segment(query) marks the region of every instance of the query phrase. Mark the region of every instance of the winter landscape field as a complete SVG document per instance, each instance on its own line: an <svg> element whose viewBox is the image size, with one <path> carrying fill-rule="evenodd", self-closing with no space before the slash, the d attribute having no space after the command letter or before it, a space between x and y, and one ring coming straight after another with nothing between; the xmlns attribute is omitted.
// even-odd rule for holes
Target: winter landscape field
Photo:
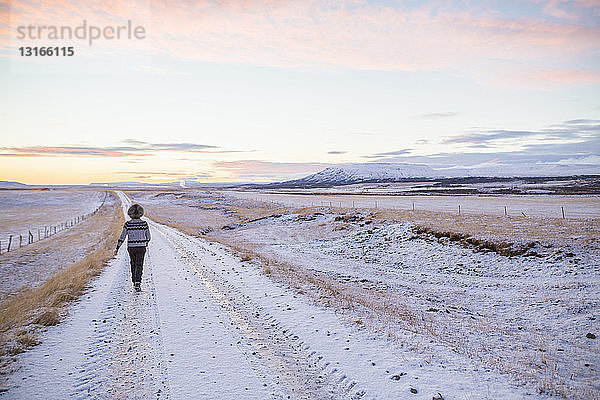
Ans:
<svg viewBox="0 0 600 400"><path fill-rule="evenodd" d="M596 197L446 198L440 207L434 198L412 197L429 210L405 210L391 199L378 201L378 206L353 207L334 205L335 198L310 205L304 197L223 190L145 188L113 192L95 217L50 238L1 255L3 287L2 314L2 381L0 397L13 399L50 398L123 398L380 399L410 398L419 399L592 399L600 397L598 340L600 301L600 228ZM144 205L152 234L141 294L130 289L127 254L122 249L116 258L108 257L119 232L113 220L133 202ZM456 212L446 205L456 202L491 210L503 202L515 210L527 210L528 217ZM532 210L552 210L565 203L572 214L567 218L537 216ZM110 259L105 268L98 269L96 260L84 258L93 253ZM73 286L81 274L91 280L81 288ZM99 199L102 191L88 193L91 199ZM39 208L48 202L40 195ZM106 237L106 225L114 232Z"/></svg>
<svg viewBox="0 0 600 400"><path fill-rule="evenodd" d="M233 400L600 400L600 0L424 0L280 1L266 0L106 1L0 0L0 400L118 399Z"/></svg>
<svg viewBox="0 0 600 400"><path fill-rule="evenodd" d="M18 248L20 235L26 244L29 231L33 234L36 241L47 233L50 227L54 227L75 217L93 212L101 203L104 197L105 193L101 191L52 189L53 190L0 190L0 207L2 214L0 221L0 253L7 250L10 236L13 236L12 248Z"/></svg>
<svg viewBox="0 0 600 400"><path fill-rule="evenodd" d="M0 192L0 201L2 212L0 220L0 242L2 246L2 262L0 266L0 301L3 301L24 289L45 281L64 266L71 264L82 258L92 250L103 233L101 225L90 229L95 223L95 219L87 220L96 209L102 205L106 195L105 191L86 190L10 190ZM28 232L32 232L34 243L28 244ZM12 234L12 244L9 252L8 245Z"/></svg>

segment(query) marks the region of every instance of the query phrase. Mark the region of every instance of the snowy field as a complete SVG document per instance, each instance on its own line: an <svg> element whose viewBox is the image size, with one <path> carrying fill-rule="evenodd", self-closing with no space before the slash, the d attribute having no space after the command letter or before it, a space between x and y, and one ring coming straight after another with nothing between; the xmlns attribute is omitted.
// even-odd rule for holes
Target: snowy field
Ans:
<svg viewBox="0 0 600 400"><path fill-rule="evenodd" d="M440 355L455 360L449 366L351 323L347 315L340 315L333 309L316 305L287 286L273 281L252 263L242 262L222 246L186 235L172 228L151 222L152 240L147 257L142 292L134 293L128 281L128 262L124 250L93 283L93 288L82 300L71 307L70 316L65 323L47 330L40 345L22 356L19 371L11 376L1 397L16 399L47 398L48 392L59 398L277 399L392 399L403 398L429 400L435 397L447 399L503 399L548 398L535 393L535 389L514 384L509 377L485 368L473 367L469 359L442 347L437 348Z"/></svg>
<svg viewBox="0 0 600 400"><path fill-rule="evenodd" d="M381 331L390 333L418 354L455 372L469 364L463 358L445 355L440 346L479 361L482 367L498 370L514 376L524 382L537 382L537 386L564 390L574 396L580 388L594 388L597 396L599 388L598 371L600 364L597 341L586 337L588 333L598 334L600 327L596 318L600 312L600 253L583 248L548 248L537 244L524 256L506 257L492 251L480 252L445 238L437 239L430 235L415 233L410 224L396 223L359 225L369 221L369 213L351 215L356 223L344 223L343 215L314 213L306 217L296 214L277 216L239 225L223 234L239 243L252 244L253 252L258 252L273 260L298 267L334 282L340 282L345 290L372 304L369 311L356 313L364 319L375 316L381 321L390 316L377 308L383 303L403 306L405 315L380 324ZM423 321L415 325L413 319Z"/></svg>
<svg viewBox="0 0 600 400"><path fill-rule="evenodd" d="M459 205L461 213L475 215L504 215L504 206L509 216L521 216L523 212L526 216L554 218L562 218L562 206L564 209L566 218L600 218L600 196L518 196L514 195L498 196L422 196L410 196L354 195L350 194L340 195L307 194L301 195L253 191L227 191L230 195L243 199L263 201L269 201L288 206L326 206L352 208L382 208L410 210L414 207L418 210L435 211L458 213Z"/></svg>
<svg viewBox="0 0 600 400"><path fill-rule="evenodd" d="M23 247L18 248L18 236L15 246L11 247L11 252L3 251L0 257L0 304L26 287L34 287L48 279L58 271L81 259L94 250L105 236L106 227L101 224L105 219L102 211L89 218L44 240L37 241L37 231L34 244L26 245L26 235ZM26 196L30 205L38 210L46 210L34 216L28 215L24 206L17 207L22 217L20 220L16 212L11 213L13 224L20 221L22 227L36 226L35 221L42 220L49 224L56 223L63 220L64 216L69 215L73 212L90 212L100 205L104 197L104 192L81 192L65 193L56 197L51 194L44 195L46 192ZM104 204L108 206L114 205L118 201L115 197L108 195ZM3 241L3 247L8 242Z"/></svg>
<svg viewBox="0 0 600 400"><path fill-rule="evenodd" d="M84 190L0 190L0 240L3 253L7 248L9 236L14 235L11 250L19 246L19 236L21 234L26 245L29 230L34 234L34 239L38 241L38 228L43 239L44 228L60 224L79 216L92 212L100 205L105 195L104 191Z"/></svg>
<svg viewBox="0 0 600 400"><path fill-rule="evenodd" d="M127 254L123 248L80 301L71 305L67 321L42 333L43 343L19 357L17 371L1 386L0 399L43 399L51 392L56 398L209 399L468 399L600 399L598 338L600 306L600 253L586 242L554 247L536 241L521 255L509 256L417 230L410 223L377 219L370 210L287 210L283 214L267 203L202 191L155 193L148 191L129 193L158 221L168 219L169 226L149 220L152 238L146 259L142 293L132 291ZM131 200L120 193L125 209ZM191 230L198 237L181 232Z"/></svg>
<svg viewBox="0 0 600 400"><path fill-rule="evenodd" d="M531 247L521 255L508 257L493 251L415 231L410 223L377 220L370 210L355 210L323 207L308 214L277 208L277 204L266 203L272 210L261 210L268 218L239 218L254 207L265 207L265 200L256 201L250 196L233 196L229 193L192 192L186 193L157 194L149 193L137 194L137 198L155 210L171 210L168 220L171 224L191 227L197 232L209 231L211 212L216 215L210 236L261 257L262 263L292 266L303 273L339 288L350 297L363 303L348 314L350 319L361 322L362 327L383 336L392 337L405 348L403 357L419 357L456 373L469 370L475 376L482 371L496 371L538 391L561 393L568 398L598 398L600 390L598 341L587 334L598 335L600 306L600 254L597 240L548 242L529 239ZM551 198L508 198L534 208L536 199L541 203L539 207L549 207ZM550 232L555 219L533 218L538 228ZM573 204L582 204L593 210L591 199L565 198ZM401 307L404 315L387 315L387 304ZM597 230L598 219L585 219L584 224ZM230 215L226 229L219 229L224 219L223 215ZM299 283L300 292L310 293L312 289ZM570 218L567 223L579 226L579 219ZM318 290L312 297L323 296Z"/></svg>

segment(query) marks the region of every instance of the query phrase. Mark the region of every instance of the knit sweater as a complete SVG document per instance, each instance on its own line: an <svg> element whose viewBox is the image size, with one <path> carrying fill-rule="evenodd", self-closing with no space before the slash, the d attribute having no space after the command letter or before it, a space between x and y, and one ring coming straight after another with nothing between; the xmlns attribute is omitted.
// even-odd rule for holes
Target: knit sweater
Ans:
<svg viewBox="0 0 600 400"><path fill-rule="evenodd" d="M149 228L147 222L142 220L138 218L135 218L130 220L125 223L121 234L118 240L117 249L122 245L125 240L126 236L128 237L127 247L146 247L151 238Z"/></svg>

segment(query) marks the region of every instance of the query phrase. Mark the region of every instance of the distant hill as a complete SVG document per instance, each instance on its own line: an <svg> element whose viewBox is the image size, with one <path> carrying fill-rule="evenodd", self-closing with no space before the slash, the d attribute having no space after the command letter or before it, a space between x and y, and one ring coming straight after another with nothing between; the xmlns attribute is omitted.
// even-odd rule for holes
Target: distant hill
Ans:
<svg viewBox="0 0 600 400"><path fill-rule="evenodd" d="M324 170L300 179L284 182L288 184L303 186L350 184L356 183L380 181L395 181L409 178L428 177L436 177L436 171L427 165L396 163L363 163L361 164L343 164L325 168Z"/></svg>
<svg viewBox="0 0 600 400"><path fill-rule="evenodd" d="M529 164L501 165L491 165L466 168L460 167L435 169L427 165L421 164L391 163L356 163L354 164L342 164L328 167L321 171L307 176L303 178L263 185L263 187L281 188L288 187L323 187L361 183L407 181L419 179L464 178L477 177L495 177L500 178L523 177L552 177L586 175L600 175L600 170L594 165Z"/></svg>
<svg viewBox="0 0 600 400"><path fill-rule="evenodd" d="M23 188L29 186L27 185L19 182L7 181L0 181L0 188L6 189L17 188Z"/></svg>
<svg viewBox="0 0 600 400"><path fill-rule="evenodd" d="M437 172L441 174L445 177L555 177L566 176L589 175L600 175L600 169L597 165L544 164L538 164L533 163L529 164L499 165L480 166L473 168L452 168L444 170L438 168Z"/></svg>

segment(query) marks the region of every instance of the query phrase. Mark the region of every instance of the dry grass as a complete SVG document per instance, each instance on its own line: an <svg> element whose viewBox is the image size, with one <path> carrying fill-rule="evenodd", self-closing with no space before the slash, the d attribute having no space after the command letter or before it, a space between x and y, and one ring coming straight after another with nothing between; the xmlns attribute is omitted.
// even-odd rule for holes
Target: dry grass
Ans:
<svg viewBox="0 0 600 400"><path fill-rule="evenodd" d="M226 225L256 220L280 213L298 212L297 208L281 207L275 204L264 202L252 202L251 206L232 205L225 201L216 204L209 202L203 204L202 200L216 201L224 197L216 192L199 193L194 191L179 190L175 192L171 191L126 191L127 195L143 206L146 211L146 216L165 225L179 228L186 233L193 235L202 235L221 228ZM156 204L152 202L155 198L159 199L167 195L173 196L177 199L188 200L188 206L174 201L167 206L164 202Z"/></svg>
<svg viewBox="0 0 600 400"><path fill-rule="evenodd" d="M112 257L112 253L122 225L124 220L118 200L115 204L104 206L93 218L94 228L107 233L103 242L92 252L79 261L63 269L52 277L35 288L28 289L11 298L2 305L0 311L0 357L2 361L0 368L3 374L9 372L10 362L14 360L13 356L39 343L36 333L40 328L58 324L69 302L79 297L85 290L91 278L99 275L107 261Z"/></svg>
<svg viewBox="0 0 600 400"><path fill-rule="evenodd" d="M382 221L390 221L409 222L431 230L444 231L501 242L528 241L536 241L553 244L562 245L572 243L575 237L589 245L599 245L600 231L600 219L591 219L587 220L577 219L543 218L516 216L509 217L485 215L460 215L442 212L395 210L380 210L373 213L373 218Z"/></svg>
<svg viewBox="0 0 600 400"><path fill-rule="evenodd" d="M3 252L0 256L0 274L5 277L10 276L10 280L5 279L0 282L0 305L9 299L17 295L28 287L33 287L50 278L64 268L80 260L87 254L94 252L105 241L105 225L109 223L106 213L102 215L96 214L76 225L47 238L8 252ZM112 201L119 201L113 197Z"/></svg>
<svg viewBox="0 0 600 400"><path fill-rule="evenodd" d="M464 247L469 247L476 251L492 251L504 256L510 257L515 256L533 256L540 255L534 249L538 243L534 241L521 243L508 242L500 240L488 240L472 237L466 234L447 231L442 231L426 227L418 226L413 226L413 232L417 235L412 237L415 238L430 235L438 239L446 238L451 242L458 242Z"/></svg>
<svg viewBox="0 0 600 400"><path fill-rule="evenodd" d="M175 205L167 207L160 205L154 205L141 201L138 202L144 207L146 216L151 219L162 224L173 227L178 226L186 233L192 235L200 235L205 234L215 229L219 229L223 226L236 220L235 218L225 215L220 211L212 210L208 210ZM186 220L185 227L179 226L177 222ZM193 214L193 218L189 217Z"/></svg>
<svg viewBox="0 0 600 400"><path fill-rule="evenodd" d="M438 231L444 231L496 242L528 242L535 241L560 245L571 244L575 241L596 247L600 246L600 218L577 219L545 218L534 217L463 214L459 215L453 212L391 209L357 209L341 207L321 207L315 206L291 207L265 201L236 201L228 198L217 205L206 206L196 206L191 202L192 207L176 204L166 207L164 203L157 206L151 204L141 203L150 210L151 218L157 221L171 226L175 226L192 235L202 235L230 224L256 220L273 215L295 213L304 216L316 212L335 213L351 215L359 213L377 221L409 222L422 227ZM223 196L218 192L206 192L200 198L217 200ZM183 190L175 193L179 196L192 198L199 195ZM136 196L134 192L128 194Z"/></svg>

